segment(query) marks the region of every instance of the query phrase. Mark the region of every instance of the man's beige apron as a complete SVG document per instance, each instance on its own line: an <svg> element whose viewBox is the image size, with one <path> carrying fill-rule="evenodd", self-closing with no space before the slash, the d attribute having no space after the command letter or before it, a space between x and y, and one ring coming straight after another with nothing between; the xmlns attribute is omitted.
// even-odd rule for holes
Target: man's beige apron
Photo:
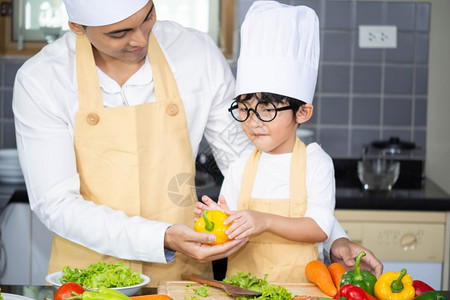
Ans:
<svg viewBox="0 0 450 300"><path fill-rule="evenodd" d="M293 242L271 233L265 232L251 237L248 243L236 253L228 258L227 277L240 272L251 272L253 276L263 278L265 273L269 275L267 279L270 282L284 283L291 282L299 283L307 281L304 270L307 263L318 258L317 244ZM290 199L260 199L250 198L261 152L256 149L247 161L244 171L238 205L239 210L248 209L290 217L300 217L304 216L307 206L306 177L306 147L297 137L292 156L290 174Z"/></svg>
<svg viewBox="0 0 450 300"><path fill-rule="evenodd" d="M76 56L79 93L79 110L76 114L74 136L77 166L81 182L80 192L84 198L99 204L105 204L113 209L122 210L129 216L141 216L148 219L173 223L182 223L192 227L194 222L193 208L197 200L194 181L195 175L195 166L184 109L174 77L156 39L151 33L148 51L153 74L156 102L136 106L104 108L90 41L84 36L77 37ZM49 272L61 271L66 264L72 267L84 268L93 263L104 261L110 263L122 260L101 254L55 235L49 266ZM142 272L151 278L150 286L156 286L159 281L168 280L179 280L181 272L194 272L212 276L211 264L201 264L177 252L175 261L167 264L143 263L139 261L125 261L135 272ZM148 232L149 239L153 232Z"/></svg>

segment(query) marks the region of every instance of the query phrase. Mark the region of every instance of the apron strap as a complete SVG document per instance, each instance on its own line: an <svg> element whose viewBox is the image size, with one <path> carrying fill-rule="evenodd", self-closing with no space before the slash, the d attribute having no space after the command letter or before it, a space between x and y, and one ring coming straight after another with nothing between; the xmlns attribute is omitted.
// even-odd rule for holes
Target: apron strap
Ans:
<svg viewBox="0 0 450 300"><path fill-rule="evenodd" d="M77 76L77 80L79 97L79 109L94 109L103 107L101 92L98 79L94 57L91 44L86 35L78 35L76 39L76 68L77 74L82 74L82 76ZM96 100L100 98L100 101Z"/></svg>
<svg viewBox="0 0 450 300"><path fill-rule="evenodd" d="M168 87L174 86L176 87L177 85L173 75L169 68L162 68L163 63L167 64L165 56L162 51L153 33L150 33L149 39L149 43L148 52L149 58L152 68L153 78L155 89L155 95L158 102L158 99L164 100L166 99L171 103L174 99L178 99L180 98L178 89L172 89ZM156 87L161 87L161 89L157 89Z"/></svg>
<svg viewBox="0 0 450 300"><path fill-rule="evenodd" d="M238 209L240 210L244 209L248 209L249 205L249 201L251 197L251 193L253 189L254 181L256 175L259 159L261 154L260 150L255 149L247 161L243 173L241 187L238 203Z"/></svg>
<svg viewBox="0 0 450 300"><path fill-rule="evenodd" d="M291 167L290 172L290 212L292 217L300 217L305 215L307 204L306 173L306 148L304 144L297 136L292 155Z"/></svg>

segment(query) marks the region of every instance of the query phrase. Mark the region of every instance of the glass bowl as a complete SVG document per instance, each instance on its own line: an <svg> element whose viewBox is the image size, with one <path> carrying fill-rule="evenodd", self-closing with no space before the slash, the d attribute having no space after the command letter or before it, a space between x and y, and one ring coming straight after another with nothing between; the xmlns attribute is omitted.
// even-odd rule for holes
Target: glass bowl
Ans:
<svg viewBox="0 0 450 300"><path fill-rule="evenodd" d="M358 177L363 186L364 190L391 190L393 186L397 181L399 176L400 170L400 162L393 160L381 158L369 158L362 161L358 161L357 167Z"/></svg>

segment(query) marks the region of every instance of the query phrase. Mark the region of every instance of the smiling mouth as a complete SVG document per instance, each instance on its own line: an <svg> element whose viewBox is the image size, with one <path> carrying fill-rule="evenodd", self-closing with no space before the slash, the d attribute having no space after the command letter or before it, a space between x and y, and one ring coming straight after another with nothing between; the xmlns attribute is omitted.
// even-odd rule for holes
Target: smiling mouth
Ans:
<svg viewBox="0 0 450 300"><path fill-rule="evenodd" d="M135 54L140 54L144 49L144 47L139 47L141 48L137 48L129 51L130 53Z"/></svg>

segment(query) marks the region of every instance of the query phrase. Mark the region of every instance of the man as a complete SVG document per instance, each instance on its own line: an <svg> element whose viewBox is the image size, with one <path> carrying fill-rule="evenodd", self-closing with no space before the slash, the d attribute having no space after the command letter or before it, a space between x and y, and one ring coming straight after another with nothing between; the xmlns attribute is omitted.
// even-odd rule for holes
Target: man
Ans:
<svg viewBox="0 0 450 300"><path fill-rule="evenodd" d="M156 9L151 0L65 0L71 32L44 48L18 71L14 89L13 107L15 118L18 150L32 210L47 227L55 233L48 272L60 271L64 265L81 268L101 260L109 262L124 260L136 271L150 275L152 286L163 280L178 279L181 273L188 271L210 274L210 265L205 262L228 256L244 244L247 240L234 240L222 245L210 246L203 244L214 241L214 235L196 233L187 225L193 224L192 208L196 200L194 184L195 165L194 161L202 135L206 137L214 152L219 167L224 171L230 161L246 148L242 132L233 127L227 109L234 91L234 79L225 60L216 46L206 34L182 27L172 22L156 22Z"/></svg>

